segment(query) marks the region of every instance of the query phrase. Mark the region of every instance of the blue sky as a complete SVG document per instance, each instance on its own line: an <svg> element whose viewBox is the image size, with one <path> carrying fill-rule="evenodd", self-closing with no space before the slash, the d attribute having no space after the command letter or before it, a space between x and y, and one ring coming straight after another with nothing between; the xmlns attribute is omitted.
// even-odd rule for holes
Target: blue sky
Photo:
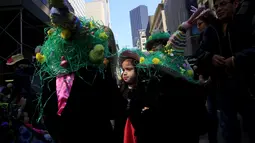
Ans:
<svg viewBox="0 0 255 143"><path fill-rule="evenodd" d="M158 4L162 0L109 0L110 4L111 22L112 29L115 35L116 40L121 48L127 46L132 47L132 43L131 32L130 22L129 11L136 7L140 5L146 5L148 8L149 15L153 15L155 11Z"/></svg>
<svg viewBox="0 0 255 143"><path fill-rule="evenodd" d="M120 48L126 46L132 47L132 42L131 33L130 22L129 11L136 7L140 5L146 5L148 8L149 15L153 15L155 11L158 4L159 2L160 4L161 0L109 0L110 4L111 23L112 29L115 35L115 38L120 47ZM84 0L87 2L88 2L92 0Z"/></svg>

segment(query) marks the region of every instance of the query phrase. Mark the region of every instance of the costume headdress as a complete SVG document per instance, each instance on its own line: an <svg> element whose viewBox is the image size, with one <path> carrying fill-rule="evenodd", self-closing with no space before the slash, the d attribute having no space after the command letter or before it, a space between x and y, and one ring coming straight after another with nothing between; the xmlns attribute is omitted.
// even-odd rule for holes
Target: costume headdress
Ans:
<svg viewBox="0 0 255 143"><path fill-rule="evenodd" d="M72 12L72 8L67 0L50 0L49 2L51 9L51 20L52 24L51 28L46 28L47 34L46 39L43 45L37 47L35 51L36 53L36 58L40 66L38 73L42 81L52 78L57 77L56 82L63 82L62 77L73 81L74 73L78 73L81 68L91 68L98 70L94 72L104 73L104 64L105 58L111 56L108 46L108 38L111 34L107 33L105 26L102 25L91 19L87 19L83 17L76 17ZM60 115L63 110L65 106L70 93L66 93L66 95L59 95L63 92L57 92L59 109L57 114ZM60 86L56 85L56 90L65 90ZM72 87L72 84L64 86L68 86Z"/></svg>
<svg viewBox="0 0 255 143"><path fill-rule="evenodd" d="M164 72L167 72L175 77L179 77L185 79L185 80L193 83L197 83L198 82L193 79L193 71L188 62L185 60L184 55L184 50L186 46L186 34L184 30L189 25L185 23L183 23L178 29L168 40L166 45L162 48L156 51L152 52L148 55L145 55L145 54L141 52L137 52L137 50L133 51L140 55L140 64L137 65L137 67L142 69L143 68L154 67L158 69L156 70L164 70ZM128 49L123 49L124 51Z"/></svg>
<svg viewBox="0 0 255 143"><path fill-rule="evenodd" d="M170 36L170 34L168 32L154 31L151 36L150 35L146 43L146 48L149 52L151 50L157 46L156 44L161 44L165 45L168 40Z"/></svg>
<svg viewBox="0 0 255 143"><path fill-rule="evenodd" d="M110 56L108 45L108 34L104 31L105 27L94 21L90 19L80 18L77 17L72 13L68 11L68 6L66 6L66 1L51 0L50 5L52 6L51 11L51 16L53 28L47 29L47 35L46 40L40 48L36 50L36 58L41 64L41 72L45 72L53 77L74 72L79 70L81 68L89 66L96 66L100 68L103 63L105 57Z"/></svg>

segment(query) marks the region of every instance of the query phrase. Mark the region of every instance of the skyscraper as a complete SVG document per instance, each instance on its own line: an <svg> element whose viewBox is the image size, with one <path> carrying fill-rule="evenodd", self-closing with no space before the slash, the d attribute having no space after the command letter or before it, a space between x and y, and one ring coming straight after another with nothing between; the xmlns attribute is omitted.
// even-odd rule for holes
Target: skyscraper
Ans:
<svg viewBox="0 0 255 143"><path fill-rule="evenodd" d="M85 17L86 16L85 9L86 11L85 7L85 3L86 4L84 0L68 0L72 7L73 7L75 15L81 17Z"/></svg>
<svg viewBox="0 0 255 143"><path fill-rule="evenodd" d="M109 0L94 0L90 2L86 2L86 16L89 18L93 18L93 19L101 22L106 26L107 26L111 27L110 20L110 13L109 4Z"/></svg>
<svg viewBox="0 0 255 143"><path fill-rule="evenodd" d="M132 41L134 48L137 44L137 40L139 39L139 30L144 29L148 28L147 27L148 21L148 10L147 6L141 5L137 7L130 11L130 17L131 29L132 37Z"/></svg>

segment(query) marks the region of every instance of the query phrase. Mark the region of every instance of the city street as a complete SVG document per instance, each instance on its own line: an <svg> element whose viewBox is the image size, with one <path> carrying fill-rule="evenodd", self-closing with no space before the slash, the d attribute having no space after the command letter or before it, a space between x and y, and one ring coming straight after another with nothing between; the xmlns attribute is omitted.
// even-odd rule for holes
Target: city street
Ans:
<svg viewBox="0 0 255 143"><path fill-rule="evenodd" d="M208 139L208 135L207 134L205 135L200 137L200 142L198 143L209 143ZM242 143L249 143L248 138L246 133L243 132L245 131L242 131L242 137L243 135ZM220 132L220 128L219 130L218 135L218 143L224 143L224 141L221 136ZM239 115L239 117L241 121L241 117ZM243 128L241 129L243 130Z"/></svg>

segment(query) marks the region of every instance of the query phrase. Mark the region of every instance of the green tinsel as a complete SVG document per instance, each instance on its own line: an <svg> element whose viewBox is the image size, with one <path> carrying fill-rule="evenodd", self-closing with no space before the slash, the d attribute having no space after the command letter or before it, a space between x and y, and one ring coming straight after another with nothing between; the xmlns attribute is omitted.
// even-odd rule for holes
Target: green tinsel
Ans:
<svg viewBox="0 0 255 143"><path fill-rule="evenodd" d="M151 50L154 44L162 43L160 44L162 44L167 42L170 37L170 34L167 32L155 32L157 33L153 33L148 39L146 43L146 48L147 50Z"/></svg>
<svg viewBox="0 0 255 143"><path fill-rule="evenodd" d="M147 55L139 50L133 49L124 48L119 52L121 53L127 50L129 50L139 55L140 57L140 62L137 66L137 68L142 69L147 69L151 67L157 68L157 70L162 70L162 69L166 70L176 77L180 77L192 83L198 84L198 81L193 79L193 71L189 65L189 64L185 62L185 60L184 56L178 55L166 54L165 52L161 51L152 52L149 54L147 54Z"/></svg>
<svg viewBox="0 0 255 143"><path fill-rule="evenodd" d="M66 40L60 37L62 30L61 28L53 28L54 32L49 36L47 38L41 49L41 54L46 58L45 62L41 65L40 71L48 73L50 77L55 77L62 74L66 74L77 71L83 67L91 66L95 66L102 67L94 64L89 61L89 53L95 45L100 44L105 47L105 58L111 55L108 48L108 39L101 39L99 34L104 32L104 27L92 21L84 19L81 19L81 30L72 32L72 36L70 40ZM67 61L69 66L66 68L60 66L62 56L64 56ZM88 26L92 22L95 27L96 28L88 29L82 28Z"/></svg>
<svg viewBox="0 0 255 143"><path fill-rule="evenodd" d="M148 38L147 43L148 43L154 40L163 39L167 39L167 41L170 37L170 34L167 32L158 32L153 34Z"/></svg>
<svg viewBox="0 0 255 143"><path fill-rule="evenodd" d="M76 23L77 29L71 31L71 37L67 39L63 39L61 36L61 32L66 29L59 27L53 27L45 29L45 31L51 30L46 37L44 44L41 47L40 53L38 53L42 59L38 63L39 68L36 74L39 75L42 83L41 92L38 98L38 103L37 107L39 110L39 114L38 123L41 119L43 114L43 110L47 103L42 103L42 92L43 86L47 86L47 81L54 79L57 76L77 72L79 69L89 67L97 67L99 72L103 73L104 69L103 59L101 63L90 61L90 59L99 59L97 58L91 58L91 56L99 54L91 54L91 50L97 51L93 48L99 47L102 52L102 45L104 48L104 55L102 58L108 58L111 54L108 47L108 38L110 34L104 31L105 27L101 25L95 21L91 20L91 19L79 18L79 23ZM65 68L61 66L61 59L63 55L68 64Z"/></svg>

